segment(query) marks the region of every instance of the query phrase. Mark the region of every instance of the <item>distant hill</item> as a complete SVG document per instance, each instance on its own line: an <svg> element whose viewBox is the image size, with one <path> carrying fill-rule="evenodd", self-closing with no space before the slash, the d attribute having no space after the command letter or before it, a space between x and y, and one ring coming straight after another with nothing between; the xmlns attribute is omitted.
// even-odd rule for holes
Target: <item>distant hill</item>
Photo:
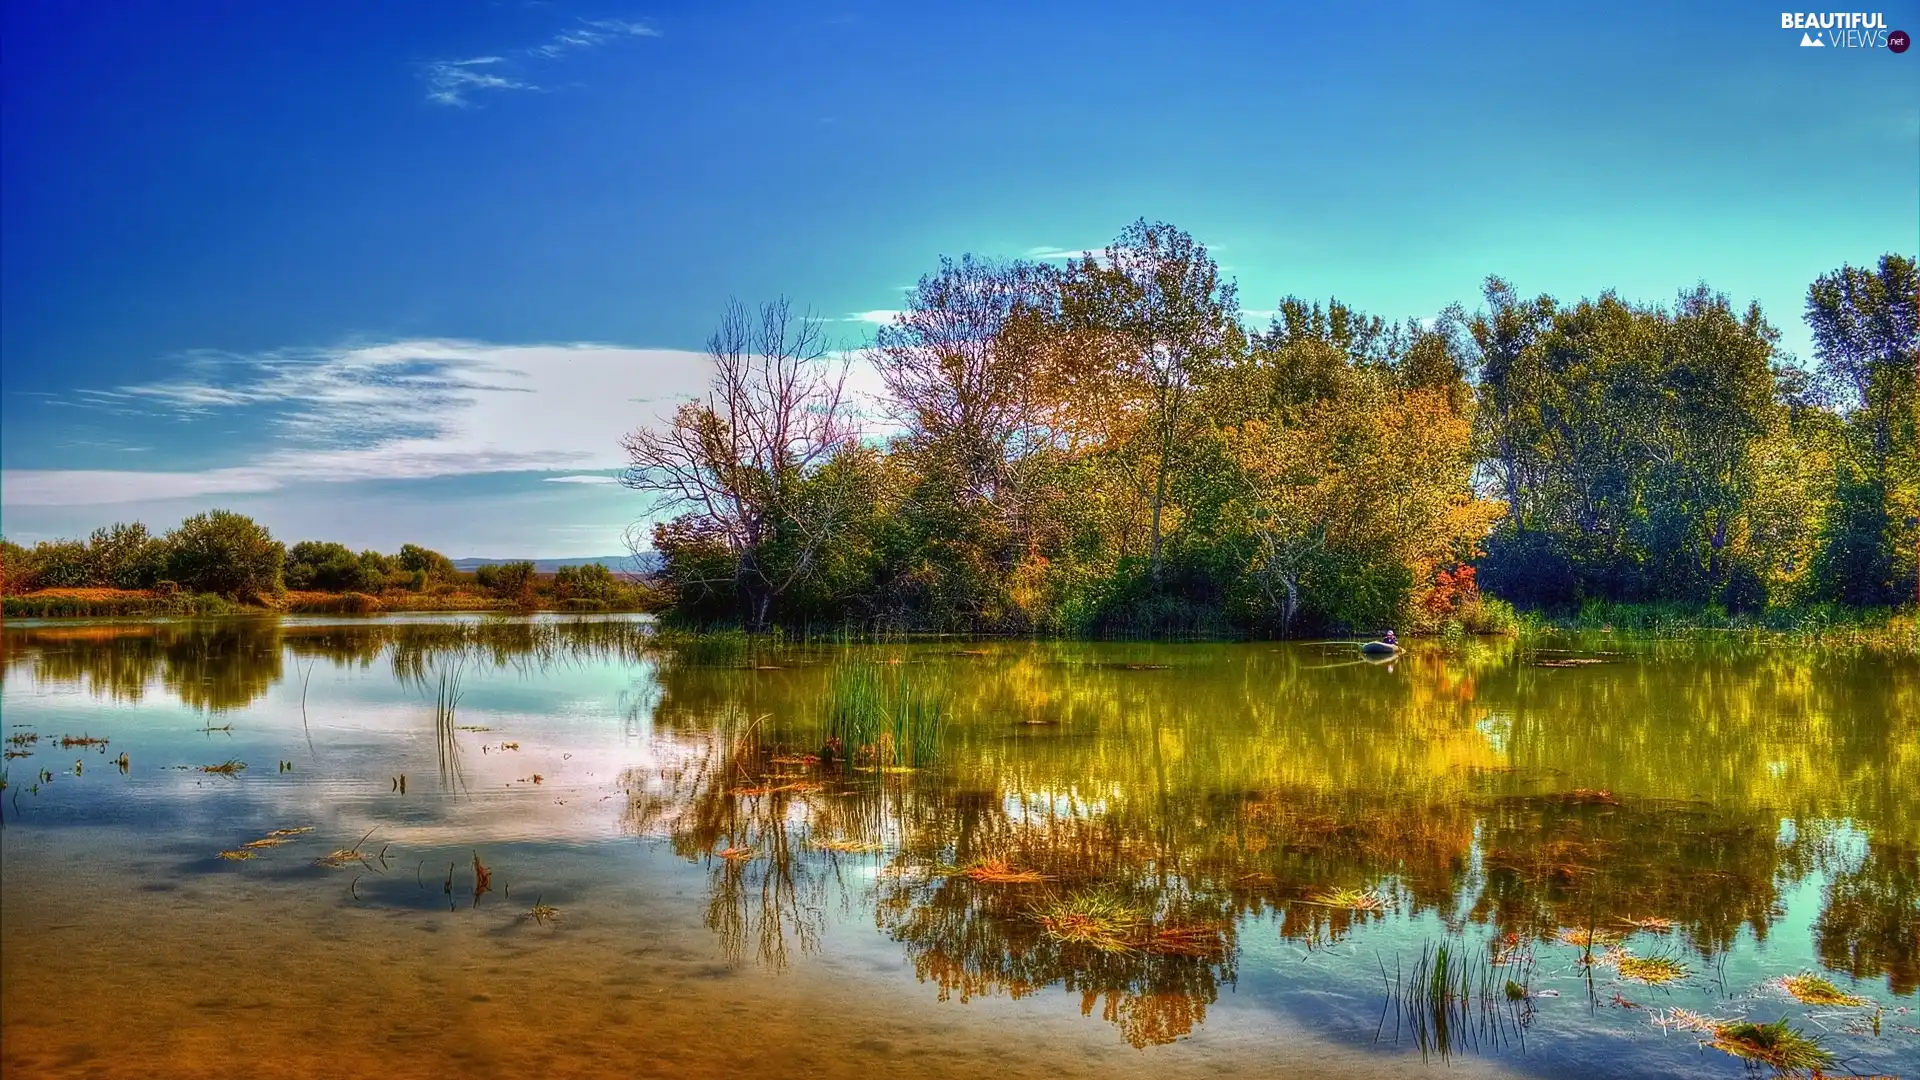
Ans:
<svg viewBox="0 0 1920 1080"><path fill-rule="evenodd" d="M617 573L632 573L649 571L657 564L657 556L649 552L637 557L631 554L525 560L486 558L462 558L453 560L454 567L462 572L471 572L484 565L497 565L520 561L533 561L536 573L550 574L561 568L595 564L600 564Z"/></svg>

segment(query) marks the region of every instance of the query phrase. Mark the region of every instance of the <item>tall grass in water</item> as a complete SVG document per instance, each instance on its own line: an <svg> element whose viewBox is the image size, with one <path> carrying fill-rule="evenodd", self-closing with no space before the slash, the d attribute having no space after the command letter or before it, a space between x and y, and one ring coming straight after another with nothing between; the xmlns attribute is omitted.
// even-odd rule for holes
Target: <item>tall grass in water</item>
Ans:
<svg viewBox="0 0 1920 1080"><path fill-rule="evenodd" d="M450 790L456 783L464 792L465 784L459 761L459 750L455 722L457 706L462 693L461 686L465 658L440 672L435 708L435 719L439 774L443 785Z"/></svg>
<svg viewBox="0 0 1920 1080"><path fill-rule="evenodd" d="M1529 1020L1526 986L1515 982L1482 951L1470 949L1457 940L1424 945L1410 970L1401 970L1398 959L1390 976L1382 965L1396 1041L1404 1029L1420 1048L1423 1058L1437 1054L1443 1061L1460 1051L1477 1049L1483 1040L1497 1046L1518 1035ZM1381 1034L1385 1034L1385 1018L1383 1014Z"/></svg>
<svg viewBox="0 0 1920 1080"><path fill-rule="evenodd" d="M878 766L916 768L935 759L949 708L945 693L902 672L886 671L874 664L849 663L836 668L828 683L823 727L829 740L835 740L850 760L865 756Z"/></svg>

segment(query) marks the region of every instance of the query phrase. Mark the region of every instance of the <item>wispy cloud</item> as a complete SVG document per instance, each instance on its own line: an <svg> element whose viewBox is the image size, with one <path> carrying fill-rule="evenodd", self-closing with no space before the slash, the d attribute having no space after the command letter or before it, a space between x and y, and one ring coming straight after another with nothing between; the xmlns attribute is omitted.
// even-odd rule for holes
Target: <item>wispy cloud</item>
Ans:
<svg viewBox="0 0 1920 1080"><path fill-rule="evenodd" d="M597 485L608 485L620 483L619 478L614 476L595 474L581 474L577 475L551 476L544 478L544 482L551 483Z"/></svg>
<svg viewBox="0 0 1920 1080"><path fill-rule="evenodd" d="M556 472L564 483L599 483L613 478L582 478L590 471L622 468L621 436L636 426L656 423L678 403L705 390L712 366L701 353L588 344L510 346L464 341L416 340L327 350L281 351L255 356L202 353L187 358L180 375L153 382L110 388L111 401L137 401L144 410L189 421L246 427L257 447L228 464L195 471L79 470L6 470L0 473L0 501L9 506L93 505L272 491L328 482L422 479L506 472ZM94 409L93 399L74 394L68 403ZM631 404L640 395L655 400L650 406Z"/></svg>
<svg viewBox="0 0 1920 1080"><path fill-rule="evenodd" d="M526 62L555 62L573 53L594 49L619 40L660 36L660 31L645 23L608 18L604 20L581 20L577 25L561 31L541 44L503 54L452 60L435 60L425 64L421 76L427 87L427 101L462 108L473 104L474 95L490 91L541 91L541 87L520 73Z"/></svg>
<svg viewBox="0 0 1920 1080"><path fill-rule="evenodd" d="M1104 253L1102 248L1067 249L1044 245L1028 249L1024 254L1024 258L1046 261L1065 261L1078 260L1088 256L1098 256Z"/></svg>
<svg viewBox="0 0 1920 1080"><path fill-rule="evenodd" d="M461 107L471 104L470 95L482 91L517 90L538 91L538 86L504 74L497 66L505 63L505 58L497 56L484 56L461 60L434 61L428 64L423 77L427 85L427 99L438 104Z"/></svg>
<svg viewBox="0 0 1920 1080"><path fill-rule="evenodd" d="M620 38L660 36L659 31L646 24L624 20L593 20L583 22L577 27L560 32L547 42L526 51L528 55L549 59L556 59L570 52L593 48Z"/></svg>
<svg viewBox="0 0 1920 1080"><path fill-rule="evenodd" d="M896 309L877 309L851 313L841 321L863 323L877 325L890 325L901 312Z"/></svg>

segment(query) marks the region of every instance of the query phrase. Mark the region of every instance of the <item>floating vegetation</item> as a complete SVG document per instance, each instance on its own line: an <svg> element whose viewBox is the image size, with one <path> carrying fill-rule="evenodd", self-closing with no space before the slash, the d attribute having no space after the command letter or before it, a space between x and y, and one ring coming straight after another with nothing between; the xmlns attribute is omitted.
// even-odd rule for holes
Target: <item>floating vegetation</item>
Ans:
<svg viewBox="0 0 1920 1080"><path fill-rule="evenodd" d="M362 854L360 847L378 826L368 830L353 847L336 850L328 855L315 860L314 865L330 868L340 868L356 862L366 865L366 857Z"/></svg>
<svg viewBox="0 0 1920 1080"><path fill-rule="evenodd" d="M481 725L458 725L455 730L466 732L473 732L478 733L489 732L492 730L489 726Z"/></svg>
<svg viewBox="0 0 1920 1080"><path fill-rule="evenodd" d="M32 732L23 732L8 737L6 742L13 746L22 747L36 745L40 737L38 733Z"/></svg>
<svg viewBox="0 0 1920 1080"><path fill-rule="evenodd" d="M1648 985L1663 986L1685 979L1691 974L1686 965L1669 956L1637 957L1620 950L1610 954L1617 971L1622 978Z"/></svg>
<svg viewBox="0 0 1920 1080"><path fill-rule="evenodd" d="M810 838L809 842L813 847L823 850L847 854L866 854L883 852L887 849L883 843L842 838Z"/></svg>
<svg viewBox="0 0 1920 1080"><path fill-rule="evenodd" d="M1309 898L1305 902L1314 905L1366 913L1378 913L1386 911L1389 905L1384 898L1372 891L1344 888L1335 890L1328 890Z"/></svg>
<svg viewBox="0 0 1920 1080"><path fill-rule="evenodd" d="M1696 1033L1710 1033L1727 1022L1709 1017L1703 1014L1679 1007L1675 1007L1662 1011L1654 1011L1649 1014L1650 1021L1664 1030L1676 1029Z"/></svg>
<svg viewBox="0 0 1920 1080"><path fill-rule="evenodd" d="M527 916L531 918L538 924L542 925L559 917L560 913L556 907L542 903L538 899L535 905L527 912Z"/></svg>
<svg viewBox="0 0 1920 1080"><path fill-rule="evenodd" d="M1127 952L1143 919L1141 913L1120 898L1110 893L1096 890L1078 893L1062 899L1053 899L1035 910L1032 915L1046 933L1062 943L1087 946L1106 952Z"/></svg>
<svg viewBox="0 0 1920 1080"><path fill-rule="evenodd" d="M975 882L994 883L1036 883L1046 879L1039 871L1017 869L1002 859L984 859L963 870L960 874Z"/></svg>
<svg viewBox="0 0 1920 1080"><path fill-rule="evenodd" d="M1657 933L1663 933L1670 932L1674 925L1671 919L1654 917L1637 919L1631 918L1622 918L1618 920L1622 924L1633 927L1639 931Z"/></svg>
<svg viewBox="0 0 1920 1080"><path fill-rule="evenodd" d="M1528 992L1525 986L1518 982L1510 979L1504 983L1504 995L1508 1001L1520 1001L1528 998Z"/></svg>
<svg viewBox="0 0 1920 1080"><path fill-rule="evenodd" d="M1771 1066L1779 1070L1809 1070L1824 1067L1833 1061L1832 1055L1801 1032L1790 1027L1786 1017L1771 1024L1757 1024L1746 1021L1723 1023L1714 1028L1710 1045L1732 1055Z"/></svg>
<svg viewBox="0 0 1920 1080"><path fill-rule="evenodd" d="M198 770L204 773L232 776L247 768L247 763L234 759L230 759L225 762L218 764L201 766Z"/></svg>
<svg viewBox="0 0 1920 1080"><path fill-rule="evenodd" d="M1802 973L1777 980L1780 987L1797 1000L1804 1004L1822 1006L1862 1007L1874 1004L1869 999L1843 991L1824 977L1809 973Z"/></svg>
<svg viewBox="0 0 1920 1080"><path fill-rule="evenodd" d="M7 760L32 756L32 752L18 749L9 748L4 751L4 759Z"/></svg>
<svg viewBox="0 0 1920 1080"><path fill-rule="evenodd" d="M62 748L105 746L108 745L109 740L105 738L99 738L85 734L77 737L69 735L60 738L60 744Z"/></svg>
<svg viewBox="0 0 1920 1080"><path fill-rule="evenodd" d="M227 850L219 853L219 857L225 860L234 861L250 860L256 857L256 852L249 850L245 850L243 845L243 849Z"/></svg>
<svg viewBox="0 0 1920 1080"><path fill-rule="evenodd" d="M718 857L730 861L746 861L755 858L757 854L752 847L740 846L731 846L717 853Z"/></svg>
<svg viewBox="0 0 1920 1080"><path fill-rule="evenodd" d="M1559 943L1587 950L1597 947L1608 947L1618 945L1623 939L1621 934L1607 929L1591 928L1560 928L1556 934L1556 939Z"/></svg>

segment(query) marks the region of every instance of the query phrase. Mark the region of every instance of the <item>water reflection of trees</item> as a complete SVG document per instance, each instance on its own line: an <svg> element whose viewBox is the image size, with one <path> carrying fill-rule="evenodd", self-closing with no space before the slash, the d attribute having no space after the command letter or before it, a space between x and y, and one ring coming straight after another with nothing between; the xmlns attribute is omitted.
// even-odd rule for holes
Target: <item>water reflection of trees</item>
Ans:
<svg viewBox="0 0 1920 1080"><path fill-rule="evenodd" d="M646 625L630 619L513 620L478 619L423 622L305 623L263 619L222 619L9 628L0 638L0 674L26 670L38 681L76 686L107 700L138 703L151 694L167 695L197 710L224 711L245 707L262 697L286 675L285 659L324 661L340 667L370 668L385 664L401 682L423 686L437 667L462 658L483 666L536 673L560 666L640 662L647 654Z"/></svg>
<svg viewBox="0 0 1920 1080"><path fill-rule="evenodd" d="M684 759L662 776L630 777L632 827L669 836L682 855L710 860L710 921L734 956L777 963L817 942L826 903L863 903L941 994L1022 993L1070 985L1133 1039L1171 1037L1199 1022L1220 983L1234 979L1232 925L1247 915L1269 915L1291 941L1335 941L1377 916L1313 903L1330 888L1389 892L1399 909L1527 938L1605 920L1667 919L1706 957L1727 949L1743 927L1769 935L1787 891L1817 872L1827 888L1813 942L1829 967L1912 994L1920 974L1920 676L1910 662L1724 643L1607 644L1590 668L1540 668L1536 655L1503 643L1452 654L1418 649L1388 670L1316 647L1017 644L796 648L716 667L660 659L642 624L627 620L466 619L351 623L244 620L9 628L0 639L0 669L127 702L161 694L206 711L244 707L309 661L389 671L415 684L456 657L479 669L526 671L613 664L659 673L642 706L644 721ZM954 709L938 766L907 778L826 774L791 757L819 745L818 711L831 665L848 658L889 661L948 690ZM1088 954L1047 937L1031 912L1043 897L1099 887L1227 929L1220 955ZM1047 876L1040 884L984 882L940 870L997 860ZM868 855L816 846L884 846L890 874L875 881L847 873ZM1858 841L1838 851L1821 826L1845 820Z"/></svg>
<svg viewBox="0 0 1920 1080"><path fill-rule="evenodd" d="M1241 916L1272 914L1282 936L1312 945L1337 940L1377 915L1318 903L1332 889L1377 890L1407 913L1432 913L1453 929L1480 924L1493 939L1551 940L1560 929L1664 922L1709 961L1732 946L1743 927L1765 939L1793 886L1819 872L1831 883L1815 944L1829 966L1911 994L1919 917L1913 865L1897 838L1913 819L1914 790L1886 781L1912 765L1898 748L1914 733L1893 716L1914 695L1913 672L1858 661L1758 650L1723 655L1709 672L1628 655L1588 670L1535 669L1511 651L1486 650L1474 661L1415 654L1392 681L1373 668L1320 667L1301 650L1157 649L1098 650L1075 646L1024 646L966 659L932 649L876 650L873 659L918 663L953 690L958 715L936 768L904 780L826 778L824 790L792 789L765 826L802 838L780 849L801 860L838 858L806 847L807 835L847 836L817 815L865 816L885 825L862 833L891 852L887 872L865 892L879 927L906 947L919 975L944 995L1027 994L1050 984L1078 989L1133 1041L1175 1037L1199 1021L1232 970L1233 947L1214 958L1094 955L1051 941L1031 916L1037 897L1095 886L1128 890L1233 928ZM674 740L713 730L711 717L726 710L765 717L737 770L819 741L811 714L824 689L824 668L802 651L765 670L670 668L662 673L656 724ZM1811 824L1844 816L1864 830L1869 859L1843 862L1808 829L1782 831L1782 818ZM992 861L1047 875L1044 885L981 882L953 870ZM702 793L715 815L731 796L719 783Z"/></svg>

